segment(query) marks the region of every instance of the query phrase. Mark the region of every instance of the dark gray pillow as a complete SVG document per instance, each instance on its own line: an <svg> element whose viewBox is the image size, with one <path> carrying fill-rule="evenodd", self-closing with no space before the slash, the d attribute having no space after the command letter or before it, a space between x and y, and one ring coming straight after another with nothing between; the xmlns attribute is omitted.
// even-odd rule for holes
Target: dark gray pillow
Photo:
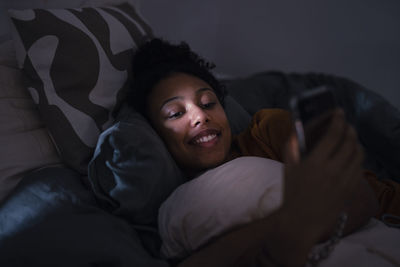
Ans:
<svg viewBox="0 0 400 267"><path fill-rule="evenodd" d="M364 165L364 167L373 171L381 178L388 178L400 182L400 159L399 155L400 147L400 111L393 106L386 100L374 92L349 79L328 74L320 73L288 73L272 71L260 73L241 79L233 80L228 83L227 88L231 96L235 98L246 111L252 114L262 108L288 108L288 100L292 93L302 90L306 90L323 85L331 88L340 106L345 110L348 121L355 126L361 142L364 146L366 159Z"/></svg>
<svg viewBox="0 0 400 267"><path fill-rule="evenodd" d="M118 122L100 135L95 152L88 169L89 183L101 205L111 212L128 220L133 224L148 225L154 225L157 221L158 210L162 202L171 194L173 190L185 181L180 170L161 139L145 118L125 105L119 113ZM232 127L232 131L236 133L245 129L250 121L250 115L231 97L227 95L225 106L228 119Z"/></svg>
<svg viewBox="0 0 400 267"><path fill-rule="evenodd" d="M161 204L177 186L184 182L182 174L161 139L146 120L138 112L128 111L122 117L119 122L101 134L93 158L89 164L88 170L89 182L102 207L117 215L122 217L134 224L149 225L156 225L158 209Z"/></svg>
<svg viewBox="0 0 400 267"><path fill-rule="evenodd" d="M83 186L79 173L65 167L48 167L29 173L5 202L0 205L0 266L68 266L137 266L168 267L167 262L159 259L158 239L156 235L150 235L149 230L156 234L156 229L146 229L135 227L123 220L106 212L98 207L92 193Z"/></svg>
<svg viewBox="0 0 400 267"><path fill-rule="evenodd" d="M228 94L225 98L225 110L231 129L233 134L237 134L241 132L247 128L251 121L251 117L249 113L232 97Z"/></svg>

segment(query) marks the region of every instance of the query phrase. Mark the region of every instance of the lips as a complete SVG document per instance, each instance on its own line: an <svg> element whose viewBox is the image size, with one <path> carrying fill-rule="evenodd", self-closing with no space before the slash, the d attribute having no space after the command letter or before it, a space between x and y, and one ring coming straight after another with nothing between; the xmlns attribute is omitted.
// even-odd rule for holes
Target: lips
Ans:
<svg viewBox="0 0 400 267"><path fill-rule="evenodd" d="M211 146L217 142L220 135L221 134L220 131L213 129L207 129L201 131L192 138L189 142L190 144L194 145L207 146Z"/></svg>

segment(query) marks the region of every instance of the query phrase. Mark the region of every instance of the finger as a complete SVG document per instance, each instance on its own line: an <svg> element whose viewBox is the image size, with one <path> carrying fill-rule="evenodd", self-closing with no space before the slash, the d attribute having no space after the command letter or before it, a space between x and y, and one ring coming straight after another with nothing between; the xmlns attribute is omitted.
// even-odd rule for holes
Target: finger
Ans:
<svg viewBox="0 0 400 267"><path fill-rule="evenodd" d="M358 176L357 176L353 178L351 175L354 175L354 172L358 172L362 173L363 171L362 164L364 157L363 151L361 146L357 144L355 149L355 153L353 154L351 159L349 159L349 163L350 161L352 162L344 166L343 170L345 175L349 175L351 180L349 181L351 181L358 178Z"/></svg>
<svg viewBox="0 0 400 267"><path fill-rule="evenodd" d="M361 152L359 148L358 140L356 132L352 126L348 125L345 131L342 135L340 142L335 148L335 149L330 156L329 159L330 162L333 167L339 169L343 169L347 166L354 163L356 159L358 159L357 155Z"/></svg>
<svg viewBox="0 0 400 267"><path fill-rule="evenodd" d="M363 154L361 150L358 145L355 145L354 152L353 152L345 163L343 167L343 171L344 170L355 168L363 169L362 168Z"/></svg>
<svg viewBox="0 0 400 267"><path fill-rule="evenodd" d="M357 189L363 177L363 171L361 167L362 166L352 165L351 167L346 170L343 174L343 178L345 178L346 179L342 179L343 186L342 187L342 194L344 194L344 198L348 198L352 196Z"/></svg>
<svg viewBox="0 0 400 267"><path fill-rule="evenodd" d="M300 156L298 140L296 135L295 132L292 132L285 146L284 151L284 162L287 164L297 164L300 160Z"/></svg>
<svg viewBox="0 0 400 267"><path fill-rule="evenodd" d="M362 177L363 171L362 167L363 155L361 146L357 145L356 146L355 151L352 156L351 160L348 160L352 162L346 165L341 169L341 174L337 177L339 178L337 182L344 192L352 193L357 185L359 184L360 180Z"/></svg>
<svg viewBox="0 0 400 267"><path fill-rule="evenodd" d="M347 123L345 123L343 130L343 131L337 133L338 135L336 136L340 137L337 141L336 145L334 146L332 150L328 156L328 158L334 158L341 155L346 148L348 149L349 142L351 145L353 140L352 136L352 131Z"/></svg>
<svg viewBox="0 0 400 267"><path fill-rule="evenodd" d="M352 152L347 154L347 158L345 160L343 167L344 169L347 168L352 165L361 166L364 159L364 153L362 147L358 141L358 137L356 132L353 127L349 127L349 134L350 136L348 141L350 144L352 148Z"/></svg>
<svg viewBox="0 0 400 267"><path fill-rule="evenodd" d="M340 144L343 137L343 132L345 132L347 126L344 118L344 114L342 110L338 109L333 113L331 121L325 134L318 143L315 148L311 151L310 156L314 158L315 160L320 162L328 159L334 153L337 148L338 144Z"/></svg>
<svg viewBox="0 0 400 267"><path fill-rule="evenodd" d="M327 179L331 178L330 179L332 190L338 189L339 193L342 189L344 194L348 190L353 190L353 184L358 178L353 174L362 171L362 167L363 155L361 147L358 143L352 143L350 147L349 145L346 154L341 153L341 157L338 159L328 161L325 166L326 170L330 174Z"/></svg>

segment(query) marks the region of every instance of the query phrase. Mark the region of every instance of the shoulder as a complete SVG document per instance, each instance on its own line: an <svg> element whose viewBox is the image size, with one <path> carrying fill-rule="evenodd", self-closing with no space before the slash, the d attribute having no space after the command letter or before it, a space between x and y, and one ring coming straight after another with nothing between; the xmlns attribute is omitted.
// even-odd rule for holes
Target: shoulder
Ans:
<svg viewBox="0 0 400 267"><path fill-rule="evenodd" d="M262 109L255 113L253 116L249 129L254 134L259 133L256 135L264 135L267 133L273 133L274 135L278 135L282 134L286 135L291 132L292 124L293 126L291 113L287 110L274 108L275 109Z"/></svg>
<svg viewBox="0 0 400 267"><path fill-rule="evenodd" d="M274 121L283 122L283 121L287 122L291 122L291 113L288 111L283 109L275 108L269 108L267 109L262 109L256 112L253 116L252 120L252 124L261 122L262 121Z"/></svg>
<svg viewBox="0 0 400 267"><path fill-rule="evenodd" d="M237 136L235 138L233 142L233 154L237 156L253 156L264 157L280 161L283 161L282 152L283 148L292 130L292 121L290 112L283 109L261 109L253 115L252 121L248 128Z"/></svg>

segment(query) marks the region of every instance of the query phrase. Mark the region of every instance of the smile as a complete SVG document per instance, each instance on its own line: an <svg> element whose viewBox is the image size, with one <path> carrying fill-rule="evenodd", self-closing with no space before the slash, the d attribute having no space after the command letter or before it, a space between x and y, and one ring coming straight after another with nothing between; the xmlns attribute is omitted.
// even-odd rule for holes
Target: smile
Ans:
<svg viewBox="0 0 400 267"><path fill-rule="evenodd" d="M221 134L222 133L217 130L213 129L208 129L200 132L189 141L189 144L198 146L206 148L211 147L213 147L219 141Z"/></svg>
<svg viewBox="0 0 400 267"><path fill-rule="evenodd" d="M195 145L196 144L199 144L209 142L217 137L217 134L209 134L211 135L204 136L194 140Z"/></svg>

